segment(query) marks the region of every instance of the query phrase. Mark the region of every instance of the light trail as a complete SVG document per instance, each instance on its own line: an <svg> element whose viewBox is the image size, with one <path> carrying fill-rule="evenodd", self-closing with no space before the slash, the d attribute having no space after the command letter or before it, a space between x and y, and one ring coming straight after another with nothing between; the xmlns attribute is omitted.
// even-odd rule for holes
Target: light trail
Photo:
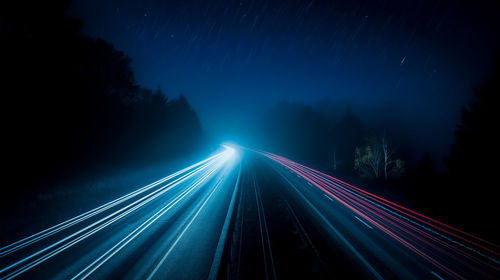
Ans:
<svg viewBox="0 0 500 280"><path fill-rule="evenodd" d="M369 203L381 208L382 209L386 211L381 213L384 214L387 212L390 213L402 218L431 232L449 240L449 241L453 241L454 243L463 247L486 258L488 258L492 261L496 263L498 263L498 261L477 251L472 248L451 239L437 232L410 219L415 217L410 215L410 218L402 216L401 215L390 210L389 210L383 206L380 205L375 202L371 201L367 198L355 193L354 194L354 195L360 198ZM326 187L335 192L337 190L328 186L327 186ZM490 249L486 248L483 249L487 250L487 251L495 253L495 252ZM479 247L483 247L478 244L471 241L468 241L473 244L479 245ZM350 190L346 190L347 192L352 193L354 193ZM425 220L417 219L419 221L425 222ZM346 189L341 186L337 186L344 189L345 190ZM317 177L313 172L312 175ZM330 183L334 184L336 183L334 183L330 181ZM447 233L449 232L447 231L443 230ZM325 187L325 185L322 186Z"/></svg>
<svg viewBox="0 0 500 280"><path fill-rule="evenodd" d="M215 193L220 187L224 179L224 173L217 180L217 181L213 188L203 201L200 207L199 206L195 213L174 241L170 247L165 253L153 270L147 278L148 280L152 279L157 272L179 242L186 232L191 226L195 220Z"/></svg>
<svg viewBox="0 0 500 280"><path fill-rule="evenodd" d="M228 165L225 171L218 177L217 181L209 193L198 208L193 210L193 213L191 218L177 237L173 242L160 260L156 265L147 278L149 280L153 278L158 272L161 267L186 233L218 189L219 190L223 182L232 169L232 165ZM212 258L210 269L207 278L210 279L215 277L218 271L218 265L222 257L222 250L224 245L232 215L240 183L241 169L241 164L236 181L232 193L231 198L221 231L219 234L218 242L213 259ZM231 156L235 153L234 149L225 145L231 152Z"/></svg>
<svg viewBox="0 0 500 280"><path fill-rule="evenodd" d="M0 270L0 274L4 273L9 270L53 248L90 229L92 230L54 251L49 253L42 257L18 270L19 271L25 271L72 246L79 242L96 233L131 213L163 194L167 191L195 175L203 169L196 170L182 177L170 184L124 207L80 230L27 257L20 260ZM105 223L99 226L100 223ZM12 273L17 275L19 273Z"/></svg>
<svg viewBox="0 0 500 280"><path fill-rule="evenodd" d="M279 156L265 152L258 152L263 155L286 167L307 181L309 185L313 186L351 211L356 214L355 218L371 228L379 230L416 254L447 276L458 279L464 278L461 274L464 270L471 271L482 277L492 277L500 272L499 261L494 257L499 255L497 245L409 209L353 186L321 172ZM450 260L456 266L450 266ZM432 275L437 275L433 270Z"/></svg>
<svg viewBox="0 0 500 280"><path fill-rule="evenodd" d="M44 248L5 267L0 270L0 279L11 279L18 276L75 245L142 208L182 183L186 182L190 179L195 179L195 181L182 190L167 202L163 207L116 244L104 254L98 258L74 277L77 278L85 278L97 269L145 230L156 220L179 203L186 199L186 197L206 182L212 175L223 167L233 156L235 151L229 147L225 147L224 151L163 178L155 182L123 196L63 222L6 246L1 249L3 257L30 246L48 237L79 224L86 220L120 206L120 208L111 213Z"/></svg>
<svg viewBox="0 0 500 280"><path fill-rule="evenodd" d="M132 192L114 200L86 212L63 222L27 237L1 248L0 249L0 257L6 256L31 244L41 240L74 225L84 221L117 205L133 198L177 176L195 168L205 163L218 158L222 156L224 152L221 152L204 160L176 172L157 181Z"/></svg>
<svg viewBox="0 0 500 280"><path fill-rule="evenodd" d="M366 195L384 205L396 211L407 215L412 218L437 229L453 236L461 239L467 242L477 246L487 251L496 255L500 255L500 252L496 251L492 248L488 248L480 243L484 243L499 250L500 246L451 226L404 207L393 202L387 200L344 182L331 176L302 165L298 164L300 167L305 168L320 175L325 177L330 183L335 184L339 184L361 194ZM470 238L474 239L474 241L466 239L465 237L458 235L462 234ZM451 231L453 231L460 233L458 234ZM434 226L432 223L438 224Z"/></svg>
<svg viewBox="0 0 500 280"><path fill-rule="evenodd" d="M7 262L0 270L0 279L10 279L39 272L55 264L70 252L76 260L63 273L63 278L83 279L109 273L121 261L127 261L142 250L155 257L150 260L140 260L130 271L147 278L164 277L182 268L194 258L200 267L189 273L203 278L216 279L235 208L243 208L240 188L241 165L237 175L233 172L236 160L235 150L225 145L225 150L206 159L86 212L8 245L0 248L0 260ZM333 239L375 278L382 279L387 272L383 266L400 275L411 276L413 272L405 272L405 261L411 261L417 271L422 271L428 278L463 279L472 277L491 278L500 274L500 263L497 259L499 246L368 192L313 169L274 154L258 152L287 169L274 167L297 194L289 199L298 199L296 206L305 206L306 213L322 226ZM274 216L268 213L261 196L267 195L266 189L257 185L256 173L251 173L249 185L256 204L255 212L260 234L266 277L275 279L280 263L276 258L277 271L275 269L267 218L271 221ZM287 201L287 207L303 232L307 234ZM393 252L383 248L382 244L391 244ZM104 237L104 243L85 248L86 244L99 243ZM397 256L403 253L408 259L398 260ZM168 226L166 233L158 227ZM337 207L334 212L325 207ZM159 244L158 249L149 246ZM140 249L144 244L148 249Z"/></svg>
<svg viewBox="0 0 500 280"><path fill-rule="evenodd" d="M169 210L180 202L188 195L194 190L205 182L214 172L218 170L219 166L217 166L208 173L200 178L180 195L166 205L153 215L147 220L135 229L124 238L117 243L110 249L72 278L73 279L85 279L119 251L133 240Z"/></svg>

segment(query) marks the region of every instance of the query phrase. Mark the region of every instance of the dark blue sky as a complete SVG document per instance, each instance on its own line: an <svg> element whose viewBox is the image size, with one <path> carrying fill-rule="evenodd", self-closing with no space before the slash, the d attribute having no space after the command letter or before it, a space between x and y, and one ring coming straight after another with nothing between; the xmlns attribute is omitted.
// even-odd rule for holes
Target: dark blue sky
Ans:
<svg viewBox="0 0 500 280"><path fill-rule="evenodd" d="M132 57L137 83L153 88L159 85L169 95L185 94L199 115L205 128L217 133L252 118L279 100L297 101L313 104L325 98L344 103L354 108L355 112L368 119L380 109L398 116L400 122L408 124L408 133L420 137L426 146L443 151L452 139L452 132L458 120L460 106L471 97L472 90L488 73L492 54L498 45L498 38L494 10L481 1L338 1L292 0L288 1L156 0L145 1L133 0L75 0L71 9L71 14L84 20L84 32L94 37L102 37Z"/></svg>

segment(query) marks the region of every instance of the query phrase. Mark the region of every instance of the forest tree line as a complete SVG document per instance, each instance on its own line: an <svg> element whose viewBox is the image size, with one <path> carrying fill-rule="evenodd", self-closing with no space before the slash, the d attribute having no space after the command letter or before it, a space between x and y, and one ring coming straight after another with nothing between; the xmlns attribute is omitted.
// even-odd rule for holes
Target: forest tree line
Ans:
<svg viewBox="0 0 500 280"><path fill-rule="evenodd" d="M69 2L64 5L57 1L53 3L32 3L35 7L18 12L19 6L7 7L1 11L0 30L2 81L2 118L3 158L8 164L4 170L11 179L23 178L23 185L17 188L3 187L3 192L20 192L29 186L33 187L52 177L72 176L74 171L83 171L89 168L99 171L107 166L113 166L157 160L179 155L193 150L199 145L203 135L199 119L184 96L171 99L159 88L152 90L141 87L135 81L130 58L103 40L90 38L81 33L82 22L65 15Z"/></svg>

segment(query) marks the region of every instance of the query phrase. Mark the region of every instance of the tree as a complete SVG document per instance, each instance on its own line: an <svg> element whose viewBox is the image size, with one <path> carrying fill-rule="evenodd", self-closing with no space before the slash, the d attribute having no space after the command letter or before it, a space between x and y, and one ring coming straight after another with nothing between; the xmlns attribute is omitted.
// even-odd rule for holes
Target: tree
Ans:
<svg viewBox="0 0 500 280"><path fill-rule="evenodd" d="M475 90L474 96L467 106L462 107L461 122L455 133L456 141L450 153L445 162L450 171L452 176L461 184L466 185L470 184L487 186L493 181L497 180L497 164L492 163L499 158L498 149L494 148L498 145L498 130L497 132L500 101L500 54L497 54L495 66L492 77L485 82Z"/></svg>
<svg viewBox="0 0 500 280"><path fill-rule="evenodd" d="M202 138L202 130L197 116L183 96L176 99L167 99L160 89L154 91L140 87L136 82L130 64L132 59L103 40L89 38L80 32L81 22L71 18L65 13L70 1L34 2L26 9L24 1L11 1L0 9L0 57L2 104L4 108L0 114L5 151L2 155L5 161L9 162L6 173L15 178L24 177L23 188L0 188L15 192L31 189L35 191L46 185L48 189L53 184L41 184L54 179L61 180L91 171L115 168L119 165L136 164L149 164L153 161L184 154L197 148ZM26 172L26 158L30 158L30 165L36 167ZM11 13L20 10L24 13Z"/></svg>
<svg viewBox="0 0 500 280"><path fill-rule="evenodd" d="M405 169L404 162L400 159L394 157L395 149L388 139L385 132L381 138L380 143L383 156L383 166L384 178L387 182L389 176L398 177L402 175Z"/></svg>
<svg viewBox="0 0 500 280"><path fill-rule="evenodd" d="M370 137L366 140L366 146L362 147L356 147L354 157L354 169L361 177L370 178L379 178L383 175L386 182L391 177L400 177L404 172L405 169L403 160L394 157L395 151L385 134L381 137L374 135Z"/></svg>
<svg viewBox="0 0 500 280"><path fill-rule="evenodd" d="M383 154L380 146L378 142L378 138L376 136L372 136L366 140L367 144L366 146L362 148L356 147L355 151L354 164L354 168L357 173L362 177L366 177L379 178L383 158Z"/></svg>
<svg viewBox="0 0 500 280"><path fill-rule="evenodd" d="M500 156L498 145L498 123L500 103L500 51L496 58L492 75L475 90L473 98L467 105L462 108L461 122L455 133L455 142L445 162L449 172L448 182L439 186L442 197L454 204L449 206L457 217L461 217L459 222L463 222L463 217L475 217L469 221L472 227L479 233L485 235L486 239L498 239L500 232L496 229L492 230L491 223L491 216L484 213L498 213L498 186L498 160Z"/></svg>

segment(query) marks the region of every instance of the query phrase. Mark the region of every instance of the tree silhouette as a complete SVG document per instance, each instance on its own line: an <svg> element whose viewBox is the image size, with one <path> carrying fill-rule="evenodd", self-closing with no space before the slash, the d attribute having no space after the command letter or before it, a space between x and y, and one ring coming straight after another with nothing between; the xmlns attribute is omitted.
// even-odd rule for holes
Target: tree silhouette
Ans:
<svg viewBox="0 0 500 280"><path fill-rule="evenodd" d="M7 173L14 178L24 178L24 186L40 187L40 183L53 177L61 178L91 168L99 170L112 166L165 159L193 149L202 139L201 126L197 116L184 96L170 100L159 88L154 91L142 88L136 83L130 65L131 59L112 45L100 39L93 39L80 34L81 22L64 15L70 1L38 2L34 1L29 8L23 8L21 3L8 4L0 10L0 59L3 76L0 86L3 96L1 117L4 140L4 159L9 162ZM23 191L10 188L3 191Z"/></svg>
<svg viewBox="0 0 500 280"><path fill-rule="evenodd" d="M498 140L498 133L495 128L498 126L497 120L499 115L498 110L500 107L500 65L498 57L497 58L492 77L476 89L474 97L467 106L462 107L462 120L456 131L456 142L445 162L453 176L466 184L473 182L477 185L488 182L496 178L497 167L494 163L498 158L499 152L496 148Z"/></svg>
<svg viewBox="0 0 500 280"><path fill-rule="evenodd" d="M500 103L500 63L497 55L493 76L476 89L473 99L468 104L462 108L462 120L456 131L456 141L445 161L449 171L450 179L448 183L440 186L442 195L456 211L455 216L464 217L477 234L486 236L493 240L498 240L499 232L491 228L489 214L498 212L496 189L498 176L497 163L500 154L497 148L498 144L498 122Z"/></svg>

